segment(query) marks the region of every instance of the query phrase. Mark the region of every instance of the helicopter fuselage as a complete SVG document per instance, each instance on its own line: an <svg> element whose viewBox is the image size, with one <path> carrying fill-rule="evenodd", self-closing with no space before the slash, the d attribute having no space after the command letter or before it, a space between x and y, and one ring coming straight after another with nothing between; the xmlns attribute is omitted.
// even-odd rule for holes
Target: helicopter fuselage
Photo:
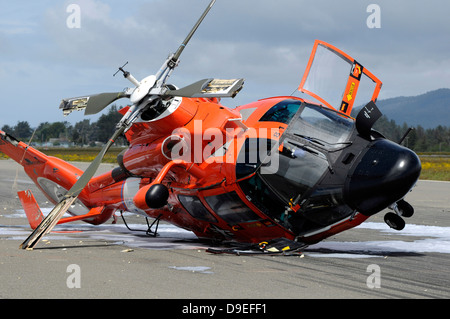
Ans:
<svg viewBox="0 0 450 319"><path fill-rule="evenodd" d="M88 204L111 206L118 210L130 211L166 221L194 232L198 237L253 242L283 237L308 243L319 241L331 235L356 226L372 215L402 199L415 183L420 172L420 163L414 153L376 134L368 140L359 136L353 119L317 104L291 96L264 99L232 110L223 106L215 99L177 98L166 102L160 114L153 114L155 118L136 122L126 134L131 145L118 157L119 167L111 172L95 178L89 185L90 193ZM366 164L369 168L383 167L376 177L363 170ZM393 189L386 195L382 195L389 187Z"/></svg>

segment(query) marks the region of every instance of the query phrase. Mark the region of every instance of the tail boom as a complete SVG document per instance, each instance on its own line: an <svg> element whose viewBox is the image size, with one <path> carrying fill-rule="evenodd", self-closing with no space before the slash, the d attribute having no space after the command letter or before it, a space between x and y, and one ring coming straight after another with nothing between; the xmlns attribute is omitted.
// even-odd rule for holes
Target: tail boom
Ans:
<svg viewBox="0 0 450 319"><path fill-rule="evenodd" d="M58 204L62 199L66 193L77 181L83 173L82 170L58 158L49 156L26 144L26 143L19 141L10 135L0 130L0 152L2 152L19 164L23 166L25 172L36 185L54 205ZM88 187L79 194L77 199L70 208L68 212L73 217L66 217L61 219L60 223L68 222L78 220L83 220L92 224L99 224L104 222L110 218L115 210L93 202ZM34 197L30 191L19 192L19 198L30 222L30 226L34 229L44 218Z"/></svg>

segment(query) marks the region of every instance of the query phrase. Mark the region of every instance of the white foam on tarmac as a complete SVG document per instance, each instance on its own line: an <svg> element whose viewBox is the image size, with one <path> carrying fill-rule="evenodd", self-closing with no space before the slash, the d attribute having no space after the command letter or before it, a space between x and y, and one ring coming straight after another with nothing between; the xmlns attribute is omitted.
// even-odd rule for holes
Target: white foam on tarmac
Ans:
<svg viewBox="0 0 450 319"><path fill-rule="evenodd" d="M343 254L323 253L325 254L312 253L306 254L315 257L328 257L355 258L355 252L358 258L365 257L374 257L398 253L450 253L450 227L431 226L411 224L407 224L402 231L397 231L389 228L385 223L365 222L354 229L364 229L380 231L388 236L402 236L417 237L417 239L405 241L401 240L365 241L350 242L324 241L308 247L315 250L324 250L344 252L351 252L354 254ZM364 252L370 252L370 254L364 254Z"/></svg>
<svg viewBox="0 0 450 319"><path fill-rule="evenodd" d="M352 242L344 241L324 241L309 247L310 252L305 252L306 256L314 257L341 258L368 258L400 253L450 253L450 227L445 227L407 224L402 231L391 230L385 223L366 222L354 228L381 232L388 237L392 236L392 240L368 241L358 241ZM159 236L155 237L146 236L144 232L129 231L123 224L104 224L96 226L88 224L62 224L55 227L54 232L46 236L48 240L65 240L77 238L81 241L95 240L124 245L131 248L162 249L204 249L208 247L196 241L197 237L191 232L169 224L160 224L158 230ZM6 226L0 225L0 235L12 240L23 240L30 234L29 225L13 226ZM24 210L19 210L13 213L4 214L3 217L16 218L26 218ZM129 224L130 228L146 231L146 224ZM59 233L56 231L69 232L82 231L78 234ZM398 240L399 236L408 236L407 240ZM44 215L49 212L50 208L42 209Z"/></svg>

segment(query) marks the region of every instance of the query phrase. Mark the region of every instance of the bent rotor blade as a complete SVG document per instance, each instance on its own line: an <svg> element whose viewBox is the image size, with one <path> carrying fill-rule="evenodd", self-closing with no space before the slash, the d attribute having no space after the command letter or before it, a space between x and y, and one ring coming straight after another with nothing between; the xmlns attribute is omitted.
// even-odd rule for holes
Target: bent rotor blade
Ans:
<svg viewBox="0 0 450 319"><path fill-rule="evenodd" d="M124 93L125 92L116 92L112 93L103 93L91 96L91 97L88 102L84 115L90 115L95 114L101 111L110 104L115 101L122 98L129 97L129 95Z"/></svg>
<svg viewBox="0 0 450 319"><path fill-rule="evenodd" d="M64 115L69 115L73 110L79 111L85 109L85 115L90 115L95 114L101 111L110 104L115 101L122 98L129 97L129 94L122 92L112 92L110 93L102 93L93 95L78 97L63 99L60 104L59 108L63 110Z"/></svg>
<svg viewBox="0 0 450 319"><path fill-rule="evenodd" d="M113 135L105 145L94 160L78 180L69 190L64 197L21 245L20 248L25 249L32 249L40 240L44 235L49 233L67 211L77 198L78 196L94 175L100 165L105 154L113 144L116 138L120 136L125 130L127 126L122 125Z"/></svg>
<svg viewBox="0 0 450 319"><path fill-rule="evenodd" d="M44 235L50 232L64 214L70 207L76 199L76 197L69 197L64 199L58 204L57 204L47 216L30 235L20 246L20 248L25 249L32 249L40 240Z"/></svg>
<svg viewBox="0 0 450 319"><path fill-rule="evenodd" d="M233 79L229 80L219 79L204 79L199 81L180 89L174 90L169 90L164 94L167 96L178 96L182 97L203 98L211 98L216 97L221 98L226 97L230 97L234 98L239 92L242 88L244 83L244 79Z"/></svg>
<svg viewBox="0 0 450 319"><path fill-rule="evenodd" d="M117 138L126 130L126 126L122 126L118 128L112 136L104 146L97 156L78 180L71 188L67 193L66 196L78 196L94 175L101 163L105 155L109 149L114 143Z"/></svg>

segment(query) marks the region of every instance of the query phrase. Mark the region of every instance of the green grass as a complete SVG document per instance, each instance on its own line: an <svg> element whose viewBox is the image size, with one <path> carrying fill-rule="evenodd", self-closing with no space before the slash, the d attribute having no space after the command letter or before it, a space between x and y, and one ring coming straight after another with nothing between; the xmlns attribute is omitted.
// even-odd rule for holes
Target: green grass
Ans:
<svg viewBox="0 0 450 319"><path fill-rule="evenodd" d="M38 149L42 152L49 156L57 157L66 161L70 161L89 162L93 161L99 152L100 152L101 148L51 148L47 149ZM106 154L103 159L103 163L117 163L117 156L124 148L111 148Z"/></svg>
<svg viewBox="0 0 450 319"><path fill-rule="evenodd" d="M49 148L45 149L43 148L38 148L38 150L49 156L57 157L66 161L90 162L94 160L98 153L100 152L101 148ZM104 163L117 163L117 156L124 148L111 148L106 154L103 160ZM0 159L7 159L8 157L4 154L0 152Z"/></svg>
<svg viewBox="0 0 450 319"><path fill-rule="evenodd" d="M438 154L425 154L419 155L422 165L422 171L420 179L427 180L431 180L450 181L450 156L446 155Z"/></svg>

